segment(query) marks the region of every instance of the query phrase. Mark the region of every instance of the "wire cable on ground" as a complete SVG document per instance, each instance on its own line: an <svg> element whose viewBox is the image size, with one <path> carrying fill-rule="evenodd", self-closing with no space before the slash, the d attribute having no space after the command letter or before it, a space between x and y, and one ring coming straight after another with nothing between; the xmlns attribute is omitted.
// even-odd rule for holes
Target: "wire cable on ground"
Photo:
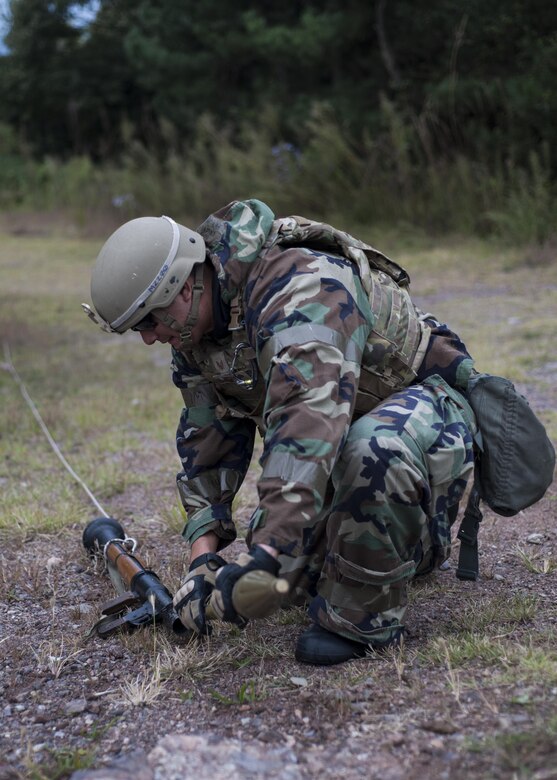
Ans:
<svg viewBox="0 0 557 780"><path fill-rule="evenodd" d="M60 460L65 468L86 493L92 502L104 517L108 518L109 514L104 509L85 483L76 473L69 464L62 453L58 445L51 435L38 410L13 364L9 345L5 340L3 344L5 363L1 365L5 370L9 372L18 386L23 397L56 455Z"/></svg>

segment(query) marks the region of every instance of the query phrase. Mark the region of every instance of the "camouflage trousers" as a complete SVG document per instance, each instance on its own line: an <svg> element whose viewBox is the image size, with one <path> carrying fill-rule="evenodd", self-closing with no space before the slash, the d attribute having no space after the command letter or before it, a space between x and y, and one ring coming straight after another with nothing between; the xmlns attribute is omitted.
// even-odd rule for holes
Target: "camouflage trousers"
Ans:
<svg viewBox="0 0 557 780"><path fill-rule="evenodd" d="M294 559L281 556L281 574L290 580L295 603L309 602L309 614L316 623L338 634L377 646L383 646L399 640L404 630L403 622L407 604L407 584L416 574L425 573L442 563L450 554L452 520L473 469L473 438L475 423L472 411L463 397L436 376L394 394L370 412L353 423L331 479L325 508L318 521L304 532L304 554Z"/></svg>

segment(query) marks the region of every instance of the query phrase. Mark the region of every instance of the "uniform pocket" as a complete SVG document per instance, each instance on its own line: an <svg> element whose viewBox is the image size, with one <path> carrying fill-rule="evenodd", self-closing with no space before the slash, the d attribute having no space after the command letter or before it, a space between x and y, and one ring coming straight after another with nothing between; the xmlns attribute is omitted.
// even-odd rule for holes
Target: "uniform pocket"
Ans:
<svg viewBox="0 0 557 780"><path fill-rule="evenodd" d="M400 582L406 582L415 574L415 562L412 560L404 563L390 571L384 572L368 569L348 561L340 556L339 554L335 554L335 564L338 575L338 581L351 581L357 584L362 584L377 585L381 587L385 585L393 585Z"/></svg>
<svg viewBox="0 0 557 780"><path fill-rule="evenodd" d="M402 606L406 603L405 585L415 572L415 561L409 561L402 564L390 571L384 572L368 569L347 560L335 553L334 562L330 561L327 567L329 571L327 576L329 587L323 588L324 583L320 583L320 592L329 597L330 602L337 607L369 613L378 613Z"/></svg>

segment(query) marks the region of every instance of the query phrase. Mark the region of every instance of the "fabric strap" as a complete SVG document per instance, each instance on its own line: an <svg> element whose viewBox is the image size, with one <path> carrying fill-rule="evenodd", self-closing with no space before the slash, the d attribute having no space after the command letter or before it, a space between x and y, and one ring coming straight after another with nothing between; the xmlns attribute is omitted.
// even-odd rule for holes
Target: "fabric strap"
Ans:
<svg viewBox="0 0 557 780"><path fill-rule="evenodd" d="M460 541L460 547L458 567L456 573L456 577L461 580L477 580L479 570L478 547L478 531L483 515L480 509L480 496L475 478L457 537Z"/></svg>

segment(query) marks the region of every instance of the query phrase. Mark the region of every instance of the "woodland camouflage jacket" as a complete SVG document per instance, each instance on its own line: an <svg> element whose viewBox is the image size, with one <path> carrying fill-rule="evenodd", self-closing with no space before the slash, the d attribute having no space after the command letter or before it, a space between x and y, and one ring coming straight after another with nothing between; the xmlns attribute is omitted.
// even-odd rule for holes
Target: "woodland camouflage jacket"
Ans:
<svg viewBox="0 0 557 780"><path fill-rule="evenodd" d="M177 446L183 469L178 475L178 488L188 516L184 536L191 542L212 530L219 536L221 549L236 537L230 506L250 464L257 425L263 437L262 474L258 483L259 505L251 520L252 542L269 544L288 555L297 555L303 547L302 529L322 510L327 484L353 418L375 406L378 400L358 391L362 366L379 374L385 364L385 354L373 344L372 333L380 315L381 296L373 295L353 257L280 240L274 215L266 205L256 200L234 202L210 217L200 226L217 279L215 306L227 315L240 295L244 329L219 339L210 333L195 350L186 354L173 350L173 381L182 391L185 403L177 433ZM425 333L416 369L404 378L403 385L438 373L454 388L465 388L473 363L460 339L429 315L423 316L420 327ZM248 374L256 365L257 381L253 389L236 384L229 371L236 348L241 341L237 362ZM387 287L393 281L381 271L373 276ZM418 317L410 301L411 317ZM356 246L366 246L347 236Z"/></svg>

